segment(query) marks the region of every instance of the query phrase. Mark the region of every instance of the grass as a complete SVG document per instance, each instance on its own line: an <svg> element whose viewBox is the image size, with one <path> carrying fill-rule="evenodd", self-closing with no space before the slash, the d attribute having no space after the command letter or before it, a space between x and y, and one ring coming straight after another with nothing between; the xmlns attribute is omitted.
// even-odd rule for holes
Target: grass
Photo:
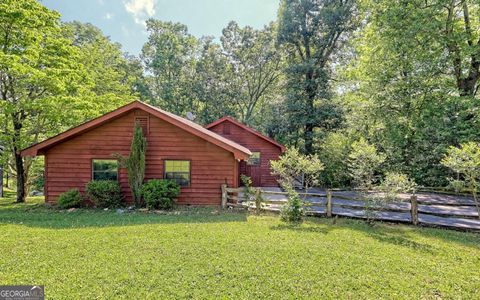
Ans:
<svg viewBox="0 0 480 300"><path fill-rule="evenodd" d="M417 299L462 298L477 298L480 292L480 234L380 223L372 227L361 221L340 219L333 224L332 219L309 219L299 227L282 224L276 216L252 216L244 213L220 212L213 209L185 209L162 215L146 213L127 213L119 214L114 211L90 210L62 211L44 206L41 198L29 198L26 204L12 204L12 197L0 200L0 285L17 284L30 284L45 285L47 299L178 298L354 298L413 298Z"/></svg>

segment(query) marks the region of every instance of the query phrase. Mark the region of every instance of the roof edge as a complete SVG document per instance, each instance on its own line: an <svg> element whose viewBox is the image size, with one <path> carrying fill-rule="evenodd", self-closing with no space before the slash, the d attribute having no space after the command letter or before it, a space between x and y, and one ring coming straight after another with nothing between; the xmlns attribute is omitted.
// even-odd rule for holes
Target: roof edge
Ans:
<svg viewBox="0 0 480 300"><path fill-rule="evenodd" d="M213 132L208 130L197 124L174 114L165 111L137 100L116 109L103 115L67 130L57 135L35 144L20 151L21 156L35 156L42 154L42 150L46 148L52 147L60 143L99 126L113 119L121 116L134 109L140 109L153 115L173 125L180 127L186 131L222 148L234 154L235 159L246 160L251 154L250 150Z"/></svg>
<svg viewBox="0 0 480 300"><path fill-rule="evenodd" d="M265 140L280 148L282 152L286 152L286 147L278 142L272 138L268 137L256 130L242 123L234 118L230 116L225 116L211 123L204 126L207 129L211 129L211 128L220 124L226 121L229 121L238 126Z"/></svg>

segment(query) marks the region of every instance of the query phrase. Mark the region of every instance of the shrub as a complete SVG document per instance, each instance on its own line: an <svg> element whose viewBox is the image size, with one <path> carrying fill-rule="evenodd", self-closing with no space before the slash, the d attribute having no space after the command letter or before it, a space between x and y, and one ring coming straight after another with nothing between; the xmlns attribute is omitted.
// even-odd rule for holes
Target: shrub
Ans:
<svg viewBox="0 0 480 300"><path fill-rule="evenodd" d="M62 208L69 208L78 207L82 205L83 199L78 189L71 189L61 194L60 195L58 201L58 205Z"/></svg>
<svg viewBox="0 0 480 300"><path fill-rule="evenodd" d="M451 146L448 150L446 156L442 159L441 164L455 171L459 176L456 185L459 185L460 180L463 180L465 186L469 188L473 196L479 218L480 218L480 206L478 194L478 189L480 181L480 145L474 142L462 143L459 148Z"/></svg>
<svg viewBox="0 0 480 300"><path fill-rule="evenodd" d="M285 222L298 223L302 223L303 219L305 213L303 208L303 204L301 199L297 192L292 189L288 191L288 204L284 205L281 211L281 220Z"/></svg>
<svg viewBox="0 0 480 300"><path fill-rule="evenodd" d="M142 205L141 200L141 188L142 188L145 175L145 160L147 143L143 133L142 129L138 123L136 123L134 129L133 136L131 144L131 150L129 156L125 157L119 154L114 155L120 162L122 167L126 167L128 174L128 180L129 184L135 204L138 208Z"/></svg>
<svg viewBox="0 0 480 300"><path fill-rule="evenodd" d="M262 191L260 188L252 188L252 178L243 174L241 176L241 180L245 187L245 197L246 201L249 207L253 200L255 204L255 211L258 216L261 213L262 207L265 200L263 196Z"/></svg>
<svg viewBox="0 0 480 300"><path fill-rule="evenodd" d="M163 179L164 180L154 179L144 184L142 188L142 195L148 209L157 209L159 208L166 209L172 208L174 204L174 200L177 198L180 193L180 187L175 181Z"/></svg>
<svg viewBox="0 0 480 300"><path fill-rule="evenodd" d="M100 180L96 181L90 181L86 186L86 192L88 197L96 206L101 207L117 207L121 205L123 197L122 197L120 185L117 181L109 180Z"/></svg>
<svg viewBox="0 0 480 300"><path fill-rule="evenodd" d="M393 172L387 172L384 180L377 189L382 192L383 192L386 199L386 201L391 201L398 200L398 195L401 193L411 193L415 194L417 186L415 182L406 175L401 173Z"/></svg>
<svg viewBox="0 0 480 300"><path fill-rule="evenodd" d="M279 183L286 191L294 188L295 183L299 178L303 178L303 186L306 192L308 192L308 188L319 185L319 174L324 168L324 166L317 155L307 155L301 154L296 148L290 148L281 156L279 160L271 161L272 174L279 176Z"/></svg>
<svg viewBox="0 0 480 300"><path fill-rule="evenodd" d="M375 179L375 173L387 157L383 154L379 153L374 145L369 144L365 139L361 138L360 140L353 143L348 163L351 176L353 180L359 188L366 190L371 189Z"/></svg>

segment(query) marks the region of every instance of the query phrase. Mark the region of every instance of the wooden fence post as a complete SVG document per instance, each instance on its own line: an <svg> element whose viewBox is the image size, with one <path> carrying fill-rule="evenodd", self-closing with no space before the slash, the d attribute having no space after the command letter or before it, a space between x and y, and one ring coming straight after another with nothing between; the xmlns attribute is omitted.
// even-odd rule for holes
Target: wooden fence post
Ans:
<svg viewBox="0 0 480 300"><path fill-rule="evenodd" d="M413 225L418 225L418 204L416 195L412 195L410 198L411 206L411 220Z"/></svg>
<svg viewBox="0 0 480 300"><path fill-rule="evenodd" d="M222 184L221 187L222 195L221 206L223 209L226 208L227 204L228 197L227 186L226 184Z"/></svg>
<svg viewBox="0 0 480 300"><path fill-rule="evenodd" d="M332 217L332 192L329 190L327 190L326 210L326 216L328 217Z"/></svg>

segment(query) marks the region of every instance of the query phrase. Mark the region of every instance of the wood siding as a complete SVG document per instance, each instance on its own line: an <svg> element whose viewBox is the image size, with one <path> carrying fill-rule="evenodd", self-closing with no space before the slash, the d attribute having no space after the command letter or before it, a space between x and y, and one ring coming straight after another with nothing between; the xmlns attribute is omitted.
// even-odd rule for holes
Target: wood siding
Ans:
<svg viewBox="0 0 480 300"><path fill-rule="evenodd" d="M150 114L148 121L146 168L146 179L163 178L163 164L165 159L191 160L191 186L182 188L178 204L203 205L219 205L221 200L221 184L226 183L231 186L236 186L237 178L236 161L232 153L183 130ZM112 159L112 154L117 153L125 155L129 153L135 117L149 114L139 110L135 110L89 131L50 148L45 152L46 196L46 202L55 203L60 194L72 188L77 188L84 194L86 184L91 180L92 168L92 159ZM132 199L128 184L127 171L122 168L119 173L119 179L126 201L131 203Z"/></svg>
<svg viewBox="0 0 480 300"><path fill-rule="evenodd" d="M282 152L279 147L231 122L226 120L208 129L216 133L221 135L247 148L252 152L261 152L261 186L278 186L277 178L271 174L272 170L271 171L270 160L277 160ZM239 174L245 174L245 164L239 164ZM225 130L225 125L228 128Z"/></svg>

